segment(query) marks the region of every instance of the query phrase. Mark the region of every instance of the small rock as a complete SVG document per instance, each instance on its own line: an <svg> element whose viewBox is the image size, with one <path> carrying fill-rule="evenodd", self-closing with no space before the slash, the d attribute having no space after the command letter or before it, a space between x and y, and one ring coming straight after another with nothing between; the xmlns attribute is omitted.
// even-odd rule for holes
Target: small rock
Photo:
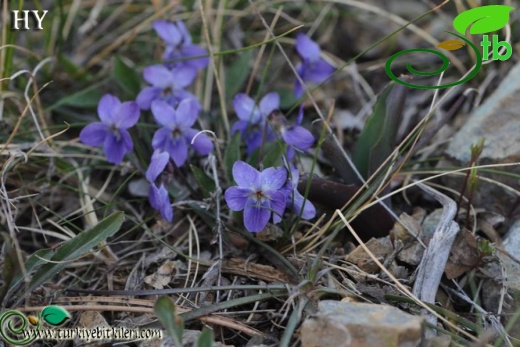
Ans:
<svg viewBox="0 0 520 347"><path fill-rule="evenodd" d="M379 268L370 255L366 253L362 246L359 246L346 256L346 261L356 264L362 270L369 273L376 272ZM385 257L393 252L393 246L388 235L387 237L375 239L373 238L369 240L366 244L367 248L373 253L380 262L384 262Z"/></svg>
<svg viewBox="0 0 520 347"><path fill-rule="evenodd" d="M413 216L411 216L406 213L402 213L399 217L399 221L395 222L393 227L390 233L393 234L395 239L400 240L406 245L410 242L415 241L419 234L421 230L421 226L420 221Z"/></svg>
<svg viewBox="0 0 520 347"><path fill-rule="evenodd" d="M403 247L397 254L397 259L410 265L415 266L419 264L425 251L425 247L417 241L421 233L421 222L424 218L425 214L424 210L420 209L415 212L413 216L403 213L399 216L399 220L395 223L393 228L390 233L394 240L395 245L398 241L402 242Z"/></svg>
<svg viewBox="0 0 520 347"><path fill-rule="evenodd" d="M440 335L427 340L424 347L449 347L453 345L453 342L450 336L446 335Z"/></svg>
<svg viewBox="0 0 520 347"><path fill-rule="evenodd" d="M78 326L85 329L93 329L97 328L106 329L110 329L111 327L101 313L97 311L83 311L80 315L78 323ZM74 339L74 345L80 345L85 343L85 340L80 339L77 335ZM111 340L108 339L104 340L97 340L96 342L100 344L109 342Z"/></svg>
<svg viewBox="0 0 520 347"><path fill-rule="evenodd" d="M404 280L409 278L410 276L408 269L404 266L398 265L397 265L396 261L392 262L388 268L392 275L398 279L402 279Z"/></svg>
<svg viewBox="0 0 520 347"><path fill-rule="evenodd" d="M142 178L130 181L129 186L129 191L131 195L138 197L148 197L150 188L150 183L145 180L147 179Z"/></svg>
<svg viewBox="0 0 520 347"><path fill-rule="evenodd" d="M376 300L380 302L385 302L385 298L384 298L386 293L384 289L378 284L374 285L359 283L356 287L356 288L366 299L368 296L373 303ZM353 301L351 300L346 302L359 302L359 300L357 301ZM343 298L342 301L344 301Z"/></svg>
<svg viewBox="0 0 520 347"><path fill-rule="evenodd" d="M427 215L422 223L422 231L420 235L421 240L427 245L428 245L440 221L443 210L444 209L440 208L433 211L428 215Z"/></svg>
<svg viewBox="0 0 520 347"><path fill-rule="evenodd" d="M371 347L375 346L382 347L409 347L418 346L422 338L424 318L405 313L394 307L385 305L360 303L353 303L333 301L320 301L317 315L306 319L303 323L301 330L302 347Z"/></svg>
<svg viewBox="0 0 520 347"><path fill-rule="evenodd" d="M481 260L478 249L477 241L474 235L468 230L465 228L459 232L453 244L445 269L445 275L450 280L455 278L480 265Z"/></svg>
<svg viewBox="0 0 520 347"><path fill-rule="evenodd" d="M414 266L418 266L421 261L424 254L425 249L423 245L416 241L412 242L407 248L402 249L397 255L397 259L405 263Z"/></svg>

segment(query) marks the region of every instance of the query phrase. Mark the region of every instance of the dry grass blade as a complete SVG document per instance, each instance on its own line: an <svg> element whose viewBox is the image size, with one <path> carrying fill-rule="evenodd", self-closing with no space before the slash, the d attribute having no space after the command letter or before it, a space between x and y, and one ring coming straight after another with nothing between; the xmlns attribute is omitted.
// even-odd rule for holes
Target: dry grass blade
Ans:
<svg viewBox="0 0 520 347"><path fill-rule="evenodd" d="M476 341L478 340L475 337L453 324L452 322L438 314L424 303L415 295L401 283L399 281L377 258L368 248L354 230L343 214L340 210L336 210L336 212L345 225L351 233L360 244L364 250L387 276L392 279L399 291L401 291L403 294L411 299L425 310L429 314L441 320L446 324L471 340Z"/></svg>

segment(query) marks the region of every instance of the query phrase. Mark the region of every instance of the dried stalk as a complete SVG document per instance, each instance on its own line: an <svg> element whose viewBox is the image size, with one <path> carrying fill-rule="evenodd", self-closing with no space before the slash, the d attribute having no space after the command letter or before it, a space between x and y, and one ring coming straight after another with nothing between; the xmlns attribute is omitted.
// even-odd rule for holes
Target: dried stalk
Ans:
<svg viewBox="0 0 520 347"><path fill-rule="evenodd" d="M413 289L413 294L417 296L422 301L433 304L450 252L451 248L456 236L460 229L459 225L454 222L457 206L454 200L426 185L418 182L417 186L430 194L443 205L443 211L439 223L420 263L415 283ZM437 322L437 317L425 310L422 312L425 316L427 321L435 326ZM428 330L426 335L435 335L432 331Z"/></svg>

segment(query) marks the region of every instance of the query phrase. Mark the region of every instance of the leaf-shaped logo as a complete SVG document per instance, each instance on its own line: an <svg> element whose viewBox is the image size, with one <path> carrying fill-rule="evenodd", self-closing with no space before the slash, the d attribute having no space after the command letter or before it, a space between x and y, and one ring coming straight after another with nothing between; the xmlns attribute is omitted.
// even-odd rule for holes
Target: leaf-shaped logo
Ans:
<svg viewBox="0 0 520 347"><path fill-rule="evenodd" d="M504 27L509 22L510 12L515 9L511 6L501 5L488 5L474 8L461 13L453 20L453 25L456 30L463 35L465 35L467 29L470 28L470 34L484 34L498 30Z"/></svg>
<svg viewBox="0 0 520 347"><path fill-rule="evenodd" d="M465 44L463 41L453 39L455 40L448 40L440 43L436 46L439 48L452 51L455 50L457 50L465 46Z"/></svg>
<svg viewBox="0 0 520 347"><path fill-rule="evenodd" d="M71 318L69 313L62 307L58 306L46 306L48 307L44 308L41 315L44 321L49 324L54 326L58 326L64 323L66 320Z"/></svg>
<svg viewBox="0 0 520 347"><path fill-rule="evenodd" d="M30 323L35 326L38 324L38 319L37 317L32 315L28 315L27 318Z"/></svg>

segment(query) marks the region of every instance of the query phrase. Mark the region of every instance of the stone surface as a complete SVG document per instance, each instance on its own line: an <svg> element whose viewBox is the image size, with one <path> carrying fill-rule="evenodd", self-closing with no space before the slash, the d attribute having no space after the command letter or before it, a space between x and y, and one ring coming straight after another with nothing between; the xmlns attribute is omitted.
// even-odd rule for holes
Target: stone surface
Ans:
<svg viewBox="0 0 520 347"><path fill-rule="evenodd" d="M78 326L85 329L93 329L98 328L105 329L110 329L111 327L101 313L97 311L82 311L79 317ZM85 340L83 340L76 336L73 341L75 346L85 344ZM110 342L110 339L103 340L97 340L96 342L100 344Z"/></svg>
<svg viewBox="0 0 520 347"><path fill-rule="evenodd" d="M500 261L490 262L482 270L489 278L485 279L483 283L482 292L483 305L486 310L494 314L496 314L501 301L505 300L502 306L502 323L505 327L509 322L508 318L513 316L520 308L518 304L513 298L520 297L520 265L502 252L494 252ZM503 249L516 259L520 259L520 221L516 221L509 229L503 241ZM509 333L514 339L520 339L520 321L516 321L514 325L510 328ZM503 299L501 292L503 284L507 289L507 295ZM502 266L505 271L505 276L503 276Z"/></svg>
<svg viewBox="0 0 520 347"><path fill-rule="evenodd" d="M321 301L316 315L306 319L302 324L301 335L302 347L371 347L375 346L382 347L408 347L419 346L423 333L423 318L405 313L394 307L385 305L331 301Z"/></svg>
<svg viewBox="0 0 520 347"><path fill-rule="evenodd" d="M378 265L374 262L371 256L367 253L365 251L362 247L363 246L359 246L347 255L345 259L350 262L358 266L362 270L370 273L378 271L379 269ZM367 248L375 255L378 260L382 263L384 262L384 258L388 255L393 252L393 247L389 237L375 239L373 238L369 240L366 244Z"/></svg>
<svg viewBox="0 0 520 347"><path fill-rule="evenodd" d="M506 286L517 293L520 293L520 264L516 263L510 257L500 252L496 252L501 261L506 271L507 277ZM520 259L520 221L516 221L510 228L503 241L503 246L505 250L510 254L517 259Z"/></svg>
<svg viewBox="0 0 520 347"><path fill-rule="evenodd" d="M407 247L403 249L397 254L397 258L401 261L407 264L415 266L419 265L419 264L422 259L425 249L419 242L415 241Z"/></svg>
<svg viewBox="0 0 520 347"><path fill-rule="evenodd" d="M476 109L461 129L453 137L446 151L450 156L462 162L467 162L470 158L470 145L477 143L481 137L485 138L485 144L480 159L489 159L493 161L508 159L520 155L520 104L518 96L520 92L520 85L518 76L520 76L520 63L517 63L510 71L491 96L480 106Z"/></svg>
<svg viewBox="0 0 520 347"><path fill-rule="evenodd" d="M420 263L425 250L425 248L418 240L421 236L422 232L421 223L426 215L426 211L418 208L413 215L409 215L406 213L401 213L399 220L395 223L393 228L390 233L394 239L394 244L396 248L400 248L400 250L397 254L397 259L409 265L416 266Z"/></svg>
<svg viewBox="0 0 520 347"><path fill-rule="evenodd" d="M400 213L399 220L395 222L391 232L396 240L401 240L405 246L410 242L415 241L421 232L421 221L424 219L425 213L420 212L421 216L411 216L406 213Z"/></svg>
<svg viewBox="0 0 520 347"><path fill-rule="evenodd" d="M441 218L442 212L442 208L438 208L440 209L436 209L426 216L422 223L421 228L422 226L422 231L420 235L421 240L427 245L428 245L438 225Z"/></svg>
<svg viewBox="0 0 520 347"><path fill-rule="evenodd" d="M440 335L427 340L422 347L449 347L453 345L455 345L452 340L450 336L446 335Z"/></svg>

